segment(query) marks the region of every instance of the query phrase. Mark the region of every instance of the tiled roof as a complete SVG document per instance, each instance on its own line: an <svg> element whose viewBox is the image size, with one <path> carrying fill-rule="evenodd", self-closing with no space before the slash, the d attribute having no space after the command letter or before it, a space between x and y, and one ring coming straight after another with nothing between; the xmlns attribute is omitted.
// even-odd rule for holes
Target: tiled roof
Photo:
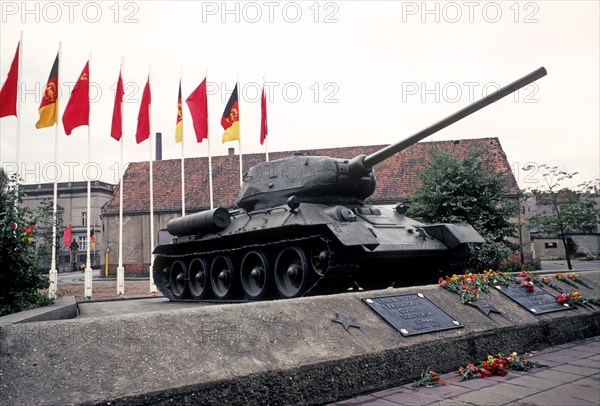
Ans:
<svg viewBox="0 0 600 406"><path fill-rule="evenodd" d="M378 203L391 203L411 197L419 184L417 177L418 171L429 158L429 151L434 145L441 150L454 150L460 156L464 156L469 150L480 149L484 151L483 157L488 167L499 173L505 174L508 178L506 195L516 195L519 189L505 154L497 138L463 139L455 146L453 141L423 142L417 143L374 167L377 179L377 190L368 200ZM180 159L153 161L154 195L154 211L159 212L176 212L181 210L181 190ZM212 156L214 206L230 208L236 204L239 189L239 164L238 155ZM136 162L129 165L124 175L123 211L129 214L149 212L149 162ZM186 158L185 165L186 211L193 212L209 208L208 157ZM386 145L362 146L279 152L269 152L269 159L274 160L290 156L296 153L327 156L339 158L351 158L357 155L373 153ZM117 214L119 206L119 189L117 186L111 200L103 207L102 214ZM250 167L264 161L264 153L243 155L244 172Z"/></svg>

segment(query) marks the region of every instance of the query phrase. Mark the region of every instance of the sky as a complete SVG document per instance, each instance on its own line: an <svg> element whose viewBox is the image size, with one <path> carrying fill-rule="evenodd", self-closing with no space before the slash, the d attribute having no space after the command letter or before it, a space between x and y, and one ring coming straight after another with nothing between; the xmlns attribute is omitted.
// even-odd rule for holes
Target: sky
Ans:
<svg viewBox="0 0 600 406"><path fill-rule="evenodd" d="M544 184L539 165L554 165L578 174L566 187L600 177L600 1L299 1L295 2L181 1L1 1L0 25L0 81L5 81L22 30L23 36L20 155L21 173L27 183L87 180L118 181L119 143L109 136L116 83L122 61L126 95L123 110L123 136L124 163L149 159L149 142L135 144L135 131L143 87L150 73L152 132L163 133L163 159L181 159L182 147L174 141L179 79L184 100L207 75L211 155L225 155L230 147L238 151L238 142L221 143L220 117L237 79L240 84L240 114L242 153L257 153L266 150L259 142L260 94L263 81L268 95L269 152L394 143L450 115L470 103L544 65L549 75L522 90L429 137L426 141L498 137L521 188L535 188ZM60 118L73 85L90 56L91 110L90 127L77 127L69 137L59 125L55 154L55 128L35 129L41 95L61 40ZM0 119L0 159L4 168L14 172L16 158L17 118L9 117ZM186 157L207 156L208 142L196 143L189 111L184 104L184 153Z"/></svg>

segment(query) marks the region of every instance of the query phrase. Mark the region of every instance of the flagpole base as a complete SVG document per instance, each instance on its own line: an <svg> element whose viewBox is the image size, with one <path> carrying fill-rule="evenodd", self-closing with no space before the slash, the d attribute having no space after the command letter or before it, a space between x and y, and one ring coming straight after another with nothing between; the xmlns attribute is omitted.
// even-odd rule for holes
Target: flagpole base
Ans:
<svg viewBox="0 0 600 406"><path fill-rule="evenodd" d="M117 267L117 294L120 295L124 295L124 267L120 266L121 267Z"/></svg>
<svg viewBox="0 0 600 406"><path fill-rule="evenodd" d="M84 296L87 300L92 298L92 269L90 264L88 261L88 263L85 270L84 277L84 281L85 287L84 292Z"/></svg>
<svg viewBox="0 0 600 406"><path fill-rule="evenodd" d="M57 285L57 273L58 273L56 269L50 269L49 272L49 281L50 285L49 286L48 295L50 299L56 299Z"/></svg>
<svg viewBox="0 0 600 406"><path fill-rule="evenodd" d="M152 266L151 264L149 267L149 277L150 289L150 293L155 293L157 292L157 288L154 282Z"/></svg>

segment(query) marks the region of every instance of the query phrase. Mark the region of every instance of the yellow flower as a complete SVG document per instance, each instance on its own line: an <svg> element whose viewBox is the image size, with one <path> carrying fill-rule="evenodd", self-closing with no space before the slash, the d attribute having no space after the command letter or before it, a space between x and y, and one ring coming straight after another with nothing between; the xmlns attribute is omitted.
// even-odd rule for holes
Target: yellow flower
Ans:
<svg viewBox="0 0 600 406"><path fill-rule="evenodd" d="M512 352L511 356L516 357L518 355L517 352Z"/></svg>

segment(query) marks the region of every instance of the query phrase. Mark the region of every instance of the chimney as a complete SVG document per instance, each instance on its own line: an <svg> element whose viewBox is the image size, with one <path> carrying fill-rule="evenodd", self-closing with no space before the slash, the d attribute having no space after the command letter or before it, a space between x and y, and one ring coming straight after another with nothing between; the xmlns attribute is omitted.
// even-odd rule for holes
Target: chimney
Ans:
<svg viewBox="0 0 600 406"><path fill-rule="evenodd" d="M235 148L231 147L232 148L228 148L228 155L235 155Z"/></svg>
<svg viewBox="0 0 600 406"><path fill-rule="evenodd" d="M162 133L158 132L156 134L156 149L155 160L159 161L162 160Z"/></svg>

